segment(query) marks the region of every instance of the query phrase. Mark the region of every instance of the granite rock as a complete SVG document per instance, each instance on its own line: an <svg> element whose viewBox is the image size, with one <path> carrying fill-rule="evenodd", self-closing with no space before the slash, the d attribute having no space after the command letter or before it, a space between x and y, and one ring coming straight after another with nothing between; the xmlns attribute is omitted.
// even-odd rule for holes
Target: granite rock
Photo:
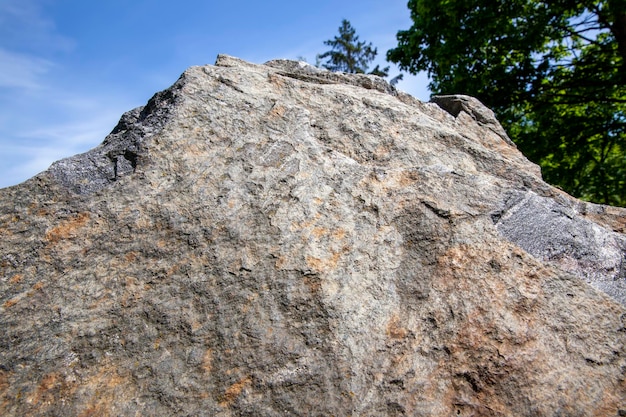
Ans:
<svg viewBox="0 0 626 417"><path fill-rule="evenodd" d="M102 145L86 153L63 160L24 183L0 191L0 414L8 416L329 416L616 416L626 414L626 343L625 210L581 202L543 182L539 169L516 149L490 110L471 97L444 95L427 104L396 90L377 76L329 73L301 62L278 60L260 66L222 55L214 66L190 67L172 87L156 95L146 106L126 113Z"/></svg>

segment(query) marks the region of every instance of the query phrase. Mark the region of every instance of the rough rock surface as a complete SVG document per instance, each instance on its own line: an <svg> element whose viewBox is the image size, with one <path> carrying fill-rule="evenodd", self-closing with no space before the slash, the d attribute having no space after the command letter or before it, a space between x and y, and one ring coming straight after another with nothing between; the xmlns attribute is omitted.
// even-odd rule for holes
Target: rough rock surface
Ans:
<svg viewBox="0 0 626 417"><path fill-rule="evenodd" d="M20 185L0 190L0 410L2 416L282 416L287 415L334 416L619 416L626 414L625 210L580 202L542 182L539 169L519 153L490 111L470 97L446 96L424 104L373 76L334 74L292 61L274 61L259 66L221 55L215 66L191 67L171 88L156 95L145 107L127 113L100 147L54 164L50 169Z"/></svg>

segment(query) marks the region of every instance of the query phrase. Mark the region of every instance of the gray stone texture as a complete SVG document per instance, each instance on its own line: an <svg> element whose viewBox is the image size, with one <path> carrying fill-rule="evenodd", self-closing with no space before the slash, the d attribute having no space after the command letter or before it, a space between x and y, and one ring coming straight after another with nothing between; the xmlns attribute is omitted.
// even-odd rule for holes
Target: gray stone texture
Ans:
<svg viewBox="0 0 626 417"><path fill-rule="evenodd" d="M20 185L0 190L0 416L617 416L626 414L625 210L581 202L542 182L540 170L516 149L490 110L471 97L445 95L425 104L373 76L330 73L299 62L280 60L258 65L221 55L214 66L190 67L172 87L156 95L146 106L126 113L102 145L86 153L57 162L46 171Z"/></svg>

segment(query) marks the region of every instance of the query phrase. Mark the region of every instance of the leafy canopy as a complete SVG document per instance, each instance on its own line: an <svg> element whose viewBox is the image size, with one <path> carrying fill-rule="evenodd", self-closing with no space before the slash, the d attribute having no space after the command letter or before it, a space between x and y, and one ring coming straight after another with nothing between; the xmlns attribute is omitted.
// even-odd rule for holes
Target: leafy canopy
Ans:
<svg viewBox="0 0 626 417"><path fill-rule="evenodd" d="M324 44L330 46L331 50L318 55L317 60L327 60L321 65L328 70L350 73L366 73L370 64L375 58L377 54L377 48L373 47L372 43L367 43L359 40L355 30L347 19L343 19L339 28L339 36L335 36L332 40L325 41ZM369 73L384 77L388 76L389 67L380 69L378 65Z"/></svg>
<svg viewBox="0 0 626 417"><path fill-rule="evenodd" d="M541 165L546 180L581 198L607 204L626 205L626 0L491 0L410 0L408 4L413 22L412 28L397 33L398 46L387 53L387 58L409 72L427 71L431 78L430 89L436 94L464 93L474 96L493 109L513 139L528 157Z"/></svg>

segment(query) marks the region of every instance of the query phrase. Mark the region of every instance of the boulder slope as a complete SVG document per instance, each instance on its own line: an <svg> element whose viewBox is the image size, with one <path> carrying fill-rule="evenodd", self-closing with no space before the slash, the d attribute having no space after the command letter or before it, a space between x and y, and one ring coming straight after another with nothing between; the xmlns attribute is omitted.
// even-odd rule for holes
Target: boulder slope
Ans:
<svg viewBox="0 0 626 417"><path fill-rule="evenodd" d="M86 153L63 160L23 184L0 190L0 414L8 416L237 416L328 415L495 416L617 416L626 414L626 313L625 210L581 202L542 182L539 169L516 149L490 110L468 96L442 96L424 104L373 76L330 73L298 62L280 60L257 65L220 55L215 66L190 67L171 88L155 95L144 107L126 113L102 145Z"/></svg>

